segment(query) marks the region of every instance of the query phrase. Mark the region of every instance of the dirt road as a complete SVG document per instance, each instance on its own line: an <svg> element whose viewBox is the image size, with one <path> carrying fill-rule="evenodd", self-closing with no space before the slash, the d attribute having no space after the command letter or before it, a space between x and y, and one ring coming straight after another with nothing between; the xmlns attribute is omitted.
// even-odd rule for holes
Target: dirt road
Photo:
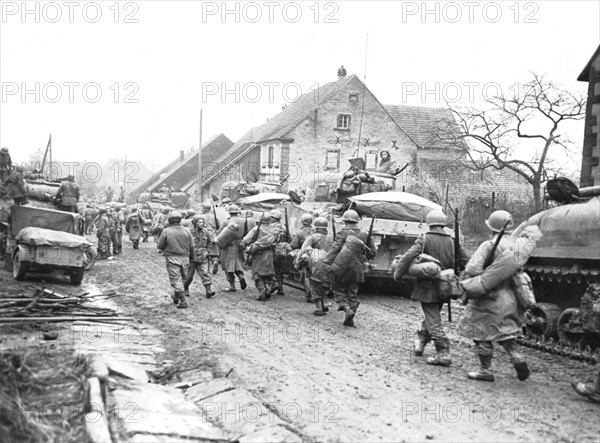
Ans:
<svg viewBox="0 0 600 443"><path fill-rule="evenodd" d="M313 306L305 302L301 291L287 288L285 296L276 296L267 303L256 302L253 285L235 293L220 292L227 286L222 273L216 276L217 296L209 300L202 296L204 288L197 282L191 287L190 309L180 310L172 306L164 261L150 242L136 252L128 244L119 261L101 261L85 278L84 283L123 293L116 301L124 311L165 332L165 359L195 361L221 374L229 372L236 384L250 391L267 405L269 412L284 420L307 441L554 441L600 441L599 407L577 396L568 384L573 380L591 379L597 371L597 367L524 348L532 373L529 380L519 383L504 351L498 346L494 363L496 383L469 381L465 373L477 365L470 344L451 332L453 363L451 368L431 367L424 362L434 349L429 345L423 358L412 356L414 332L421 320L420 306L410 300L381 295L363 295L354 329L341 326L342 315L334 310L325 317L312 316ZM252 420L252 411L244 405L228 405L228 420Z"/></svg>

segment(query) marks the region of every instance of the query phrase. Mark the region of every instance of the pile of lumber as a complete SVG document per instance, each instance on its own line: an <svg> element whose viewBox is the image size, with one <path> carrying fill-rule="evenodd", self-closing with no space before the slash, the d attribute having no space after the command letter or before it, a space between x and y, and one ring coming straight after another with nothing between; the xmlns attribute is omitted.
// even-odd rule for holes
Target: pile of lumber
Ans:
<svg viewBox="0 0 600 443"><path fill-rule="evenodd" d="M80 295L63 295L45 288L36 288L32 297L0 298L0 323L16 321L66 321L85 320L89 321L116 320L132 320L132 318L119 316L115 310L91 305L89 303L98 298L107 298L117 296L114 292L97 295L91 295L87 293Z"/></svg>

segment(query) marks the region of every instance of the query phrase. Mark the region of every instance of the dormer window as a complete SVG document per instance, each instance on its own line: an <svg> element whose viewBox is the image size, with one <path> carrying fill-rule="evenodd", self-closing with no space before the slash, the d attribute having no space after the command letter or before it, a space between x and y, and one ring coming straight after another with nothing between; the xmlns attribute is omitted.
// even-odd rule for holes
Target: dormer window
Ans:
<svg viewBox="0 0 600 443"><path fill-rule="evenodd" d="M358 103L359 93L357 92L350 92L349 95L349 102L352 103Z"/></svg>

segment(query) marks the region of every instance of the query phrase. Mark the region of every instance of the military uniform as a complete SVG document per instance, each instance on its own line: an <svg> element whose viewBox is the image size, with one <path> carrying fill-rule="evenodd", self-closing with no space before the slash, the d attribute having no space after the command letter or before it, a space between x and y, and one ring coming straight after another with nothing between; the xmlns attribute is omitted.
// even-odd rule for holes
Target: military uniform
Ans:
<svg viewBox="0 0 600 443"><path fill-rule="evenodd" d="M326 228L319 228L313 233L309 235L302 245L299 255L301 260L308 249L312 249L310 261L312 265L310 268L309 284L312 297L316 308L315 315L321 315L329 310L326 303L327 294L331 288L331 274L330 267L324 263L325 254L331 247L333 243L331 239L327 237L327 232Z"/></svg>
<svg viewBox="0 0 600 443"><path fill-rule="evenodd" d="M169 214L163 212L155 215L153 224L152 231L154 238L155 243L157 243L159 239L163 229L168 226L168 222Z"/></svg>
<svg viewBox="0 0 600 443"><path fill-rule="evenodd" d="M245 289L247 286L243 272L244 267L242 253L240 250L240 243L243 238L243 219L239 218L239 213L233 213L229 219L222 224L218 232L220 234L225 229L233 229L235 232L235 238L227 244L220 244L221 254L221 264L230 285L229 292L235 292L235 276L237 275L239 280L241 289Z"/></svg>
<svg viewBox="0 0 600 443"><path fill-rule="evenodd" d="M184 280L187 276L190 260L194 258L194 240L191 232L187 229L179 225L179 220L175 223L165 228L162 232L158 241L157 248L162 251L165 258L167 271L170 283L175 292L172 296L174 303L179 305L178 307L183 308L187 308L187 302L184 295Z"/></svg>
<svg viewBox="0 0 600 443"><path fill-rule="evenodd" d="M143 208L140 212L140 214L144 221L143 223L142 230L143 242L147 242L148 238L148 235L151 229L153 219L153 215L149 208Z"/></svg>
<svg viewBox="0 0 600 443"><path fill-rule="evenodd" d="M273 285L272 292L276 291L280 295L284 295L283 283L284 275L289 272L288 259L288 255L291 251L291 249L285 226L279 221L276 220L271 223L271 232L277 239L274 250L273 258L275 274L275 279L276 285Z"/></svg>
<svg viewBox="0 0 600 443"><path fill-rule="evenodd" d="M187 296L189 287L193 281L194 273L197 272L201 279L202 283L205 287L206 293L206 297L209 298L215 295L215 292L211 290L212 280L208 271L209 263L209 252L210 248L213 243L213 236L207 229L202 227L197 222L196 226L192 225L190 229L194 240L194 258L191 262L184 284L184 289Z"/></svg>
<svg viewBox="0 0 600 443"><path fill-rule="evenodd" d="M272 280L275 274L273 259L273 251L276 239L273 235L269 225L271 221L263 219L260 226L256 226L246 234L243 240L243 244L249 248L248 253L252 258L252 262L251 266L252 272L252 277L255 283L256 288L259 292L258 301L265 301L271 297L271 288Z"/></svg>
<svg viewBox="0 0 600 443"><path fill-rule="evenodd" d="M27 198L27 191L25 183L22 176L21 172L14 170L7 180L9 194L13 199L15 205L25 205L28 203Z"/></svg>
<svg viewBox="0 0 600 443"><path fill-rule="evenodd" d="M86 235L90 235L91 234L93 229L94 211L91 207L86 207L84 211L84 227Z"/></svg>
<svg viewBox="0 0 600 443"><path fill-rule="evenodd" d="M104 259L108 256L110 249L110 222L108 217L106 213L99 213L98 220L96 226L97 230L96 234L98 241L98 259Z"/></svg>
<svg viewBox="0 0 600 443"><path fill-rule="evenodd" d="M134 249L139 249L139 241L141 237L141 232L142 226L145 220L143 218L137 211L134 211L127 219L125 227L126 232L129 234L129 240L132 241Z"/></svg>
<svg viewBox="0 0 600 443"><path fill-rule="evenodd" d="M298 254L305 241L310 235L312 230L312 226L308 225L303 225L294 235L290 243L291 251L297 251ZM310 302L314 301L312 299L310 279L310 268L304 267L300 272L302 279L304 283L306 300Z"/></svg>
<svg viewBox="0 0 600 443"><path fill-rule="evenodd" d="M215 274L218 272L218 265L220 261L220 253L218 245L214 241L209 249L209 258L211 263L212 269L212 273ZM204 211L200 216L204 219L205 227L211 234L214 237L217 231L216 227L216 223L214 215L209 212L208 213L209 209L204 209L205 213Z"/></svg>
<svg viewBox="0 0 600 443"><path fill-rule="evenodd" d="M113 253L116 255L122 251L122 241L123 225L125 222L125 218L124 213L120 210L116 210L113 214L114 224L114 228L112 232L111 239L113 246Z"/></svg>
<svg viewBox="0 0 600 443"><path fill-rule="evenodd" d="M56 199L60 201L59 206L60 210L68 212L77 213L77 205L80 196L79 189L78 185L72 181L63 181L58 189L56 195Z"/></svg>

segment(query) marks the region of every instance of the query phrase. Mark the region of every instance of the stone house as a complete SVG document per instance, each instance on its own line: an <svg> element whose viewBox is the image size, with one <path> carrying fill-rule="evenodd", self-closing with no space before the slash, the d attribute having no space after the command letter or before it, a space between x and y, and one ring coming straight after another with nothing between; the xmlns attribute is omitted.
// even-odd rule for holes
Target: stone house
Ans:
<svg viewBox="0 0 600 443"><path fill-rule="evenodd" d="M580 182L581 187L600 185L600 171L599 167L600 151L600 138L598 134L600 126L600 45L576 80L580 81L588 82L588 94L585 123L581 173Z"/></svg>

